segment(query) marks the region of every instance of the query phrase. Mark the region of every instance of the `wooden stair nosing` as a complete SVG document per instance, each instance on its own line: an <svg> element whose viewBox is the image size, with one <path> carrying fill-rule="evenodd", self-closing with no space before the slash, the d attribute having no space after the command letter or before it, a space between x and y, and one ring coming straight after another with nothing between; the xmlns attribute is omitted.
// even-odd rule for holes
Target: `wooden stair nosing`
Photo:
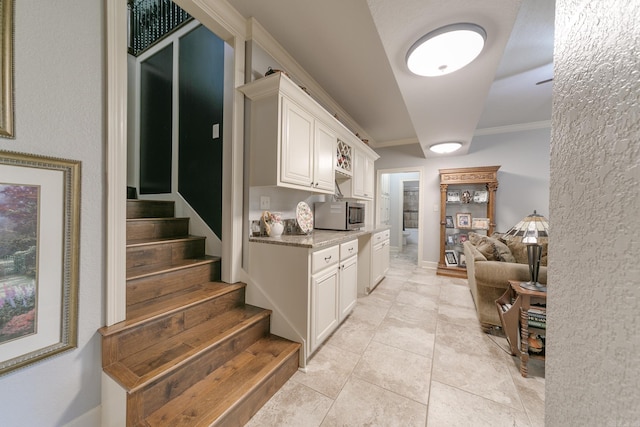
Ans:
<svg viewBox="0 0 640 427"><path fill-rule="evenodd" d="M160 315L148 318L127 319L110 326L106 326L99 329L100 334L104 337L108 337L123 332L127 330L136 328L145 323L157 320L163 317L168 317L180 311L180 307L169 312L165 312L164 315ZM211 294L207 299L201 302L206 302L216 298L246 287L244 283L240 282L233 284L228 284L221 282L209 282L212 283L218 283L228 285ZM181 308L188 308L198 304L196 303L187 305Z"/></svg>
<svg viewBox="0 0 640 427"><path fill-rule="evenodd" d="M184 242L193 241L203 241L207 238L202 236L187 235L187 236L166 237L160 238L136 239L132 241L126 243L126 249L135 248L145 246L151 246L167 244Z"/></svg>
<svg viewBox="0 0 640 427"><path fill-rule="evenodd" d="M182 291L169 294L158 297L153 300L146 301L127 307L127 321L132 322L141 322L154 320L166 315L167 316L180 311L197 305L202 304L219 297L245 288L244 283L236 284L228 284L220 282L208 282L195 285ZM134 314L143 310L146 314L140 315ZM211 286L218 284L225 285L224 287Z"/></svg>
<svg viewBox="0 0 640 427"><path fill-rule="evenodd" d="M155 265L138 267L134 267L127 270L127 281L139 279L155 275L163 274L182 269L185 269L204 264L220 262L220 257L215 256L205 255L206 256L195 258L181 259L169 265Z"/></svg>
<svg viewBox="0 0 640 427"><path fill-rule="evenodd" d="M107 373L131 394L135 393L140 391L149 385L171 375L195 359L201 357L209 351L214 351L242 333L257 325L271 314L270 310L262 310L262 311L238 324L237 324L221 333L201 346L193 347L187 352L182 354L178 360L173 360L171 364L165 364L154 369L143 375L138 375L131 370L129 366L121 361L116 362L102 369Z"/></svg>
<svg viewBox="0 0 640 427"><path fill-rule="evenodd" d="M253 393L274 377L282 367L292 360L295 367L294 372L298 365L298 352L301 344L288 341L281 338L269 335L251 346L234 358L228 361L198 383L188 389L164 406L150 414L146 419L149 425L180 425L203 426L215 425L246 402ZM268 349L270 345L281 346L276 356L268 350L252 354L252 348L262 346ZM207 409L203 411L196 411L195 406ZM238 387L237 379L243 379L242 383ZM190 413L200 413L194 418Z"/></svg>

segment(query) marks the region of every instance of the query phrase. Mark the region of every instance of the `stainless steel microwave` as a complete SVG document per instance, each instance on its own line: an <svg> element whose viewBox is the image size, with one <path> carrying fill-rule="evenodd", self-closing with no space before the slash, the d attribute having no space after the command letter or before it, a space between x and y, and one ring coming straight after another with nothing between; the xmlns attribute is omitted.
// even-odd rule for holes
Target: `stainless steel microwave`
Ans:
<svg viewBox="0 0 640 427"><path fill-rule="evenodd" d="M358 230L364 227L365 215L365 204L351 201L332 201L330 202L316 202L314 205L314 228L318 229L337 230Z"/></svg>

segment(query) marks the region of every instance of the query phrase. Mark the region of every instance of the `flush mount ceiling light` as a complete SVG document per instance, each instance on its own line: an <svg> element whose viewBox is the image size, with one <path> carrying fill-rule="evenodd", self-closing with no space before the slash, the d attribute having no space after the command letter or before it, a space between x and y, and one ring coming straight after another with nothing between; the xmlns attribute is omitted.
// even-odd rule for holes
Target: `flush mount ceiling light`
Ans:
<svg viewBox="0 0 640 427"><path fill-rule="evenodd" d="M458 142L444 142L431 145L429 148L431 151L440 154L445 154L452 153L462 147L462 143Z"/></svg>
<svg viewBox="0 0 640 427"><path fill-rule="evenodd" d="M439 76L451 73L464 67L474 60L482 51L486 37L486 33L482 27L471 23L458 23L445 26L430 32L418 40L409 50L406 57L407 66L412 73L422 76Z"/></svg>

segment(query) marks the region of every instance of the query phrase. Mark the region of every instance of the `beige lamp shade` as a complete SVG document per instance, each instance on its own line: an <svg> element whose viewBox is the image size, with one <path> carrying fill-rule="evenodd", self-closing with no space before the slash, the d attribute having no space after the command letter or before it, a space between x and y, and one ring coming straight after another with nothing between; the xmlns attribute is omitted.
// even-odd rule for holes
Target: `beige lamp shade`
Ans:
<svg viewBox="0 0 640 427"><path fill-rule="evenodd" d="M548 221L546 218L534 211L533 213L523 219L517 224L505 233L502 237L505 240L527 243L541 243L548 242L548 232L549 226Z"/></svg>

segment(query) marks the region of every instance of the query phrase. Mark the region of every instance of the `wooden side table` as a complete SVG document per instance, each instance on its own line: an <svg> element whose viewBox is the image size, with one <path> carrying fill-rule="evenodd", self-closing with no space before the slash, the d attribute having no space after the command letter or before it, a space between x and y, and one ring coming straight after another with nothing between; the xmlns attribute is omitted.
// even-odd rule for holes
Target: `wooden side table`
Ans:
<svg viewBox="0 0 640 427"><path fill-rule="evenodd" d="M544 360L545 358L544 354L530 354L528 340L530 332L537 333L541 335L546 335L546 328L533 327L529 325L529 310L532 304L543 304L546 308L546 292L536 291L520 287L520 281L511 281L510 279L509 283L516 298L520 298L521 302L520 307L520 320L519 324L520 334L520 355L521 363L520 372L523 377L527 377L528 371L528 364L529 358Z"/></svg>

